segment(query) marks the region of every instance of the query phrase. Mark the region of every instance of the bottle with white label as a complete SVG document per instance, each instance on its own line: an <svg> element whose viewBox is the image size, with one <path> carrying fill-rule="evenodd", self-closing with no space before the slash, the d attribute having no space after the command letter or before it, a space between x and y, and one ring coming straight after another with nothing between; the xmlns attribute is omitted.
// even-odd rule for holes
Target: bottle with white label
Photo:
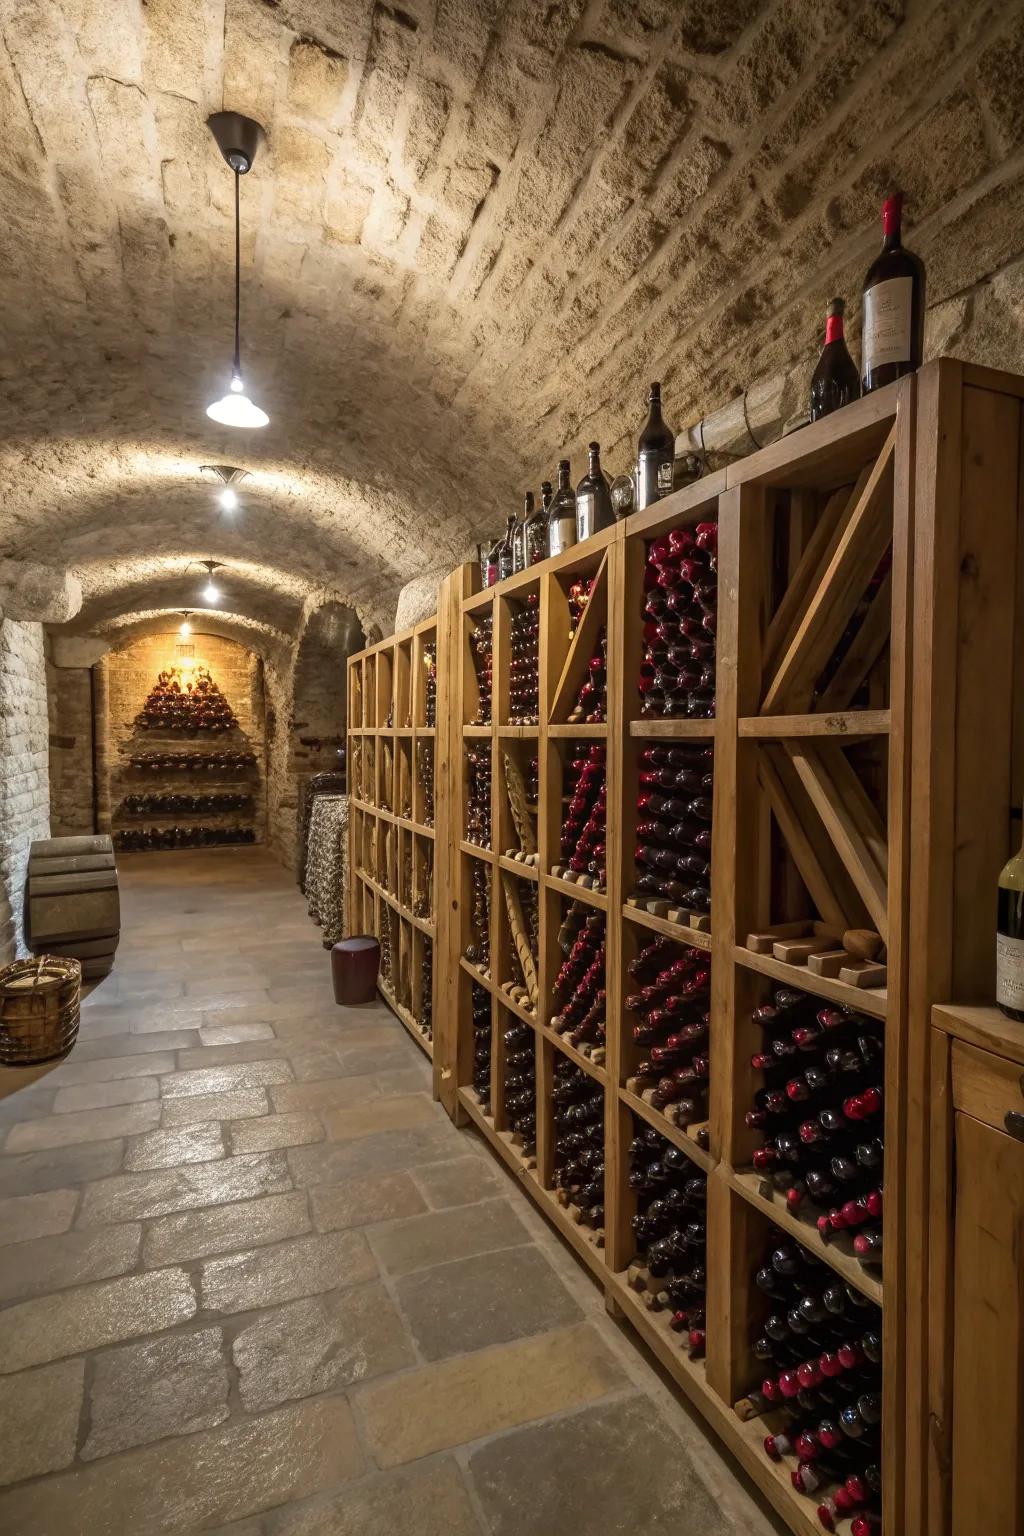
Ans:
<svg viewBox="0 0 1024 1536"><path fill-rule="evenodd" d="M561 460L558 465L558 476L557 487L548 512L548 552L551 557L561 553L577 543L576 498L570 480L570 460Z"/></svg>
<svg viewBox="0 0 1024 1536"><path fill-rule="evenodd" d="M882 249L868 270L863 287L862 357L861 374L864 394L884 386L919 367L922 361L925 300L925 269L919 257L902 246L901 237L902 192L895 192L885 200L882 211L883 233Z"/></svg>
<svg viewBox="0 0 1024 1536"><path fill-rule="evenodd" d="M660 382L655 382L650 385L649 400L649 416L640 436L638 446L636 498L636 510L642 510L673 491L674 448L675 436L662 417Z"/></svg>
<svg viewBox="0 0 1024 1536"><path fill-rule="evenodd" d="M581 543L603 529L613 526L615 519L610 492L610 483L600 464L600 448L598 442L591 442L588 446L589 460L588 472L579 482L576 489L577 542Z"/></svg>
<svg viewBox="0 0 1024 1536"><path fill-rule="evenodd" d="M1024 846L1007 863L1001 871L998 882L997 939L996 953L996 1001L1001 1011L1010 1018L1024 1021Z"/></svg>

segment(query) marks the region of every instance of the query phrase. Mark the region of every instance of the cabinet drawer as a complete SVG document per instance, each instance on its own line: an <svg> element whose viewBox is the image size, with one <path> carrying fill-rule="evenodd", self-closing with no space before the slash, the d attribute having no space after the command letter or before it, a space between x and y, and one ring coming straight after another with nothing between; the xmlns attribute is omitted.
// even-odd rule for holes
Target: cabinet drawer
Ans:
<svg viewBox="0 0 1024 1536"><path fill-rule="evenodd" d="M962 1042L954 1042L951 1051L953 1098L954 1108L996 1129L1008 1132L1024 1142L1024 1090L1021 1066Z"/></svg>

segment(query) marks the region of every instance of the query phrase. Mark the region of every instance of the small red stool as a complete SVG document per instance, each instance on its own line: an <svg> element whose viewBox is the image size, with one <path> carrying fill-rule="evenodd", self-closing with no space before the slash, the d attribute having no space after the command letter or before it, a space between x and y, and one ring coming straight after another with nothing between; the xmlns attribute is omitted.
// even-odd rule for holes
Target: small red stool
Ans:
<svg viewBox="0 0 1024 1536"><path fill-rule="evenodd" d="M367 935L355 935L335 943L331 953L332 982L335 1000L338 1005L351 1006L373 1002L375 998L380 956L379 942L375 937Z"/></svg>

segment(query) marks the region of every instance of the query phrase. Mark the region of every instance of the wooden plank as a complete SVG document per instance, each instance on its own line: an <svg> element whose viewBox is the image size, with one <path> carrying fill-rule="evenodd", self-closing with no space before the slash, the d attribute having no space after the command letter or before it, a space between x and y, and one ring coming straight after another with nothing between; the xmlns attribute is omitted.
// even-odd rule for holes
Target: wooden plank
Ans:
<svg viewBox="0 0 1024 1536"><path fill-rule="evenodd" d="M765 692L760 713L769 714L808 705L815 682L842 633L855 603L860 599L891 539L891 516L895 438L894 425L847 519L839 541Z"/></svg>
<svg viewBox="0 0 1024 1536"><path fill-rule="evenodd" d="M844 487L832 494L821 511L803 550L802 555L772 616L765 635L763 664L766 680L773 675L780 659L791 645L804 611L824 576L847 520L866 482L869 470L864 469L854 487Z"/></svg>
<svg viewBox="0 0 1024 1536"><path fill-rule="evenodd" d="M609 551L604 552L581 620L570 642L560 677L555 687L548 718L551 723L567 723L569 713L588 674L590 660L596 654L601 630L608 625L608 569Z"/></svg>
<svg viewBox="0 0 1024 1536"><path fill-rule="evenodd" d="M759 777L784 840L815 907L825 922L843 929L852 926L849 913L841 906L835 890L834 869L829 867L828 851L823 848L821 838L815 839L807 831L793 798L793 783L788 781L785 762L766 751L762 752L758 765Z"/></svg>
<svg viewBox="0 0 1024 1536"><path fill-rule="evenodd" d="M867 458L881 450L895 414L899 385L893 384L872 392L844 408L772 443L727 468L727 485L730 490L749 483L789 488L805 486L832 489L852 480Z"/></svg>
<svg viewBox="0 0 1024 1536"><path fill-rule="evenodd" d="M840 663L830 683L817 700L818 710L845 710L854 696L882 654L889 640L891 628L892 576L890 570L883 579L846 654Z"/></svg>
<svg viewBox="0 0 1024 1536"><path fill-rule="evenodd" d="M889 709L875 710L857 710L795 715L756 716L740 719L739 732L740 736L772 740L787 737L839 737L852 740L890 733L891 718Z"/></svg>
<svg viewBox="0 0 1024 1536"><path fill-rule="evenodd" d="M734 952L735 958L740 964L785 985L803 990L846 1007L884 1019L887 1013L887 992L885 988L861 990L829 977L812 973L808 967L789 966L769 955L758 954L737 946Z"/></svg>
<svg viewBox="0 0 1024 1536"><path fill-rule="evenodd" d="M719 1166L707 1180L707 1273L728 1277L728 1285L714 1292L717 1316L708 1331L706 1366L708 1385L726 1403L736 1403L758 1377L752 1349L752 1337L754 1273L765 1252L765 1222L748 1202L736 1196L724 1166Z"/></svg>
<svg viewBox="0 0 1024 1536"><path fill-rule="evenodd" d="M840 785L833 776L831 759L828 764L819 748L786 741L784 748L808 796L870 915L873 925L886 941L888 932L887 880L876 859L876 852L879 842L884 846L884 835L879 821L876 829L861 804L855 812L845 796L850 788L848 780ZM867 836L862 827L866 821L872 829Z"/></svg>

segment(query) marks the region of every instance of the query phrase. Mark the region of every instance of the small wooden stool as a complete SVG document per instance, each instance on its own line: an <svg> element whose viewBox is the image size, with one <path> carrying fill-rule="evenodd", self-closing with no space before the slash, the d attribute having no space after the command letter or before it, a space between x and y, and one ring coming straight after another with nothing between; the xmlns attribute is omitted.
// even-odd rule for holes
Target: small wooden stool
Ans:
<svg viewBox="0 0 1024 1536"><path fill-rule="evenodd" d="M338 1005L351 1006L372 1002L375 997L380 958L380 945L375 937L367 935L355 935L333 944L331 955L332 980L335 1000Z"/></svg>

